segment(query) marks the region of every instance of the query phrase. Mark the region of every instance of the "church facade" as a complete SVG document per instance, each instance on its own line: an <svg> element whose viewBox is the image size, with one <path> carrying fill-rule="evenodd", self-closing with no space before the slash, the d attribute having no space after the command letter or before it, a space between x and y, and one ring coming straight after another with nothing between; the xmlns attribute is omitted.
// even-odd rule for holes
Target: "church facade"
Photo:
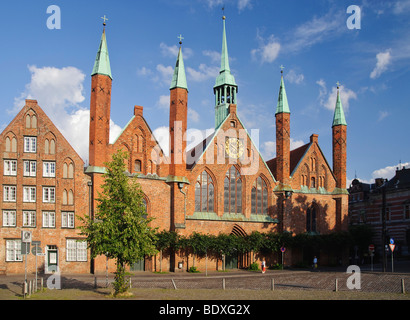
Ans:
<svg viewBox="0 0 410 320"><path fill-rule="evenodd" d="M223 40L220 71L213 89L215 97L215 132L189 151L184 137L188 126L188 106L189 94L181 45L178 55L170 90L169 134L170 138L170 154L165 155L144 116L144 108L135 105L131 119L113 144L109 140L111 93L114 88L108 51L105 28L101 40L91 79L89 155L89 165L84 168L84 163L47 117L35 101L27 100L26 105L0 136L3 159L1 164L2 208L0 272L9 273L25 272L22 262L20 232L27 229L33 232L33 240L40 241L46 255L41 257L45 272L54 264L63 272L105 272L107 262L104 256L92 261L76 228L79 224L77 216L93 215L97 207L96 198L104 182L105 163L111 159L112 154L121 149L128 153L126 164L128 175L137 178L143 191L148 216L153 219L152 226L186 235L194 233L248 235L255 231L264 232L317 233L324 234L347 229L348 195L346 188L346 123L339 93L337 98L333 123L329 123L333 133L333 167L329 164L320 148L318 136L312 133L308 144L290 151L290 128L291 114L282 73L276 112L276 158L264 160L238 115L237 97L238 87L230 70L226 30L226 21L223 17ZM185 260L187 268L192 260L176 255L161 258L162 269L177 270L180 262ZM147 258L132 269L137 270L158 271L160 255ZM286 255L286 264L299 262L303 253L289 250ZM246 267L250 259L234 257L234 267ZM208 261L208 269L221 268L221 261ZM30 165L37 168L31 177ZM31 119L36 116L34 129ZM50 141L54 141L52 155ZM201 260L195 263L201 269ZM109 262L110 268L114 268L113 262Z"/></svg>

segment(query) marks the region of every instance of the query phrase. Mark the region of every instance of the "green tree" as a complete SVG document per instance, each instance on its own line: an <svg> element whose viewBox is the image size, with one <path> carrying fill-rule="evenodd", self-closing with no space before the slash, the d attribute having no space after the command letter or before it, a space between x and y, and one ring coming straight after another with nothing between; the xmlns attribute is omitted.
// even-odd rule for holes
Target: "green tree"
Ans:
<svg viewBox="0 0 410 320"><path fill-rule="evenodd" d="M143 196L140 186L136 180L127 176L124 161L127 157L126 153L120 150L117 154L113 154L112 161L105 164L107 169L104 176L105 180L102 191L97 200L98 204L97 209L93 218L87 217L84 219L84 226L81 228L82 234L87 236L87 242L90 249L92 258L102 255L106 255L110 259L115 259L117 267L114 284L115 296L128 290L128 286L125 280L125 266L133 264L142 259L147 255L151 256L157 254L155 246L156 239L155 230L149 226L152 219L147 219L145 207L143 203Z"/></svg>

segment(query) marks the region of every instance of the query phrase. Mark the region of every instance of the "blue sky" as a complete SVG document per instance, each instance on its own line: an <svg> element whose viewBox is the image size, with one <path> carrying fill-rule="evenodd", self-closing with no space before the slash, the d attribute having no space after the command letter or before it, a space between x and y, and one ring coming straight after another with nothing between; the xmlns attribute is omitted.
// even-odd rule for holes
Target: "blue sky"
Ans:
<svg viewBox="0 0 410 320"><path fill-rule="evenodd" d="M183 50L189 90L189 129L205 130L214 127L214 102L213 87L219 71L222 42L222 6L227 17L227 34L231 68L239 87L238 113L248 130L260 129L259 148L266 161L275 156L275 113L280 81L280 65L285 65L285 81L291 112L292 147L308 143L311 133L319 134L319 143L330 164L332 160L331 127L336 96L336 82L340 81L342 100L348 124L348 179L358 178L367 182L379 177L391 178L399 162L410 167L410 104L410 0L377 1L363 0L348 1L314 0L309 1L243 0L109 1L105 0L69 1L1 1L0 37L1 41L0 66L3 75L0 79L0 130L4 129L24 104L26 98L35 98L82 157L87 158L86 130L88 125L91 73L102 32L102 15L108 16L107 37L113 75L112 106L111 116L113 137L119 133L133 115L133 105L144 105L144 114L152 130L158 133L166 131L169 120L169 90L178 47L177 35L184 35ZM47 7L57 5L61 11L61 30L47 29ZM361 29L349 29L346 22L352 14L346 12L349 5L357 5L361 10Z"/></svg>

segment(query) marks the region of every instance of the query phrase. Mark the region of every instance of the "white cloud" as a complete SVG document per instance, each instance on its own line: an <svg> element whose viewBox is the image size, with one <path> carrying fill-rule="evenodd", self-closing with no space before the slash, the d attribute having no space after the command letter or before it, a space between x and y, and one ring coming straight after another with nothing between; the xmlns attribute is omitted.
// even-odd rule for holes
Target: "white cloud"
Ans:
<svg viewBox="0 0 410 320"><path fill-rule="evenodd" d="M410 0L402 0L396 2L393 7L393 13L396 14L401 14L406 13L410 11Z"/></svg>
<svg viewBox="0 0 410 320"><path fill-rule="evenodd" d="M331 92L329 93L327 89L325 81L321 79L316 82L320 87L319 92L319 98L320 104L329 110L334 111L335 109L337 98L337 87L333 87ZM350 102L352 99L355 100L357 99L357 94L353 91L342 85L340 88L340 96L344 111L346 114L349 110L350 106Z"/></svg>
<svg viewBox="0 0 410 320"><path fill-rule="evenodd" d="M179 50L179 47L176 45L169 46L162 42L161 41L160 46L161 52L163 56L177 58ZM190 58L193 54L193 50L185 47L185 48L182 49L183 53L183 57L185 60Z"/></svg>
<svg viewBox="0 0 410 320"><path fill-rule="evenodd" d="M288 73L287 72L285 77L288 82L296 84L299 84L303 83L304 79L304 75L302 74L297 74L295 70L291 69Z"/></svg>
<svg viewBox="0 0 410 320"><path fill-rule="evenodd" d="M156 81L160 81L162 84L167 85L171 85L174 69L172 66L167 66L167 67L161 64L159 64L158 66L157 64L156 70L158 71L160 78L156 77L152 80Z"/></svg>
<svg viewBox="0 0 410 320"><path fill-rule="evenodd" d="M206 50L202 52L204 56L206 56L210 57L212 62L215 63L217 63L221 61L221 53L216 51Z"/></svg>
<svg viewBox="0 0 410 320"><path fill-rule="evenodd" d="M195 123L198 123L200 119L199 113L194 110L190 108L188 110L188 116L189 120L190 120Z"/></svg>
<svg viewBox="0 0 410 320"><path fill-rule="evenodd" d="M371 73L370 76L371 79L375 79L381 76L382 73L386 71L391 62L392 58L391 53L391 49L386 50L388 51L378 53L376 57L377 61L376 65L374 69Z"/></svg>
<svg viewBox="0 0 410 320"><path fill-rule="evenodd" d="M297 28L290 32L288 41L283 45L283 51L288 52L298 52L306 48L308 48L318 43L324 42L337 36L341 33L346 31L345 23L347 17L341 9L336 12L331 11L323 16L314 18L298 26Z"/></svg>
<svg viewBox="0 0 410 320"><path fill-rule="evenodd" d="M148 69L150 68L143 67L137 70L137 74L143 76L152 75L152 70Z"/></svg>
<svg viewBox="0 0 410 320"><path fill-rule="evenodd" d="M276 157L276 141L267 141L262 144L262 151L265 161L267 161ZM303 140L294 140L292 137L290 140L290 150L294 150L306 144L304 142Z"/></svg>
<svg viewBox="0 0 410 320"><path fill-rule="evenodd" d="M160 146L164 153L164 156L168 157L169 155L169 146L170 140L169 131L169 127L167 127L163 126L158 128L153 131L153 135L158 142Z"/></svg>
<svg viewBox="0 0 410 320"><path fill-rule="evenodd" d="M281 45L272 34L268 39L265 39L259 35L258 31L257 37L259 44L259 48L251 50L251 55L253 59L261 62L262 64L266 62L271 63L276 60L278 56L281 49Z"/></svg>
<svg viewBox="0 0 410 320"><path fill-rule="evenodd" d="M201 82L209 79L216 78L219 73L220 69L219 67L212 67L208 66L205 64L200 64L198 68L198 70L196 70L190 67L186 67L186 71L189 79L195 82Z"/></svg>
<svg viewBox="0 0 410 320"><path fill-rule="evenodd" d="M400 168L400 166L410 167L410 162L405 162L407 163L398 164L394 166L389 166L373 171L372 176L373 179L380 178L389 179L389 180L395 176L397 168Z"/></svg>
<svg viewBox="0 0 410 320"><path fill-rule="evenodd" d="M378 122L382 121L384 119L390 115L390 113L386 111L379 111L379 115Z"/></svg>
<svg viewBox="0 0 410 320"><path fill-rule="evenodd" d="M159 98L159 99L156 104L156 105L158 108L168 110L170 106L170 96L168 95L161 95Z"/></svg>
<svg viewBox="0 0 410 320"><path fill-rule="evenodd" d="M90 112L79 104L85 101L83 83L85 79L84 73L79 69L72 67L59 68L49 67L38 68L35 66L29 66L28 68L32 75L30 83L26 85L25 91L15 101L14 109L9 112L16 114L24 105L26 99L35 99L44 111L84 161L88 160L88 141ZM121 132L121 128L111 121L111 137L116 137Z"/></svg>

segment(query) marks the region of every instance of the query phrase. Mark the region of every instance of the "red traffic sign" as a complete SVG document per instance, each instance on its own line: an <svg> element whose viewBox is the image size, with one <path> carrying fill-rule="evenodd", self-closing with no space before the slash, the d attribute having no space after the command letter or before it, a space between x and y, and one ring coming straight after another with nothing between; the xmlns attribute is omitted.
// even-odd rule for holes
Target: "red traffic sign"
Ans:
<svg viewBox="0 0 410 320"><path fill-rule="evenodd" d="M375 251L375 247L372 243L370 246L369 244L369 250L370 252L374 252Z"/></svg>
<svg viewBox="0 0 410 320"><path fill-rule="evenodd" d="M280 249L283 254L286 250L286 248L285 247L281 247L281 249Z"/></svg>
<svg viewBox="0 0 410 320"><path fill-rule="evenodd" d="M392 252L394 252L395 248L395 244L391 244L389 245Z"/></svg>

